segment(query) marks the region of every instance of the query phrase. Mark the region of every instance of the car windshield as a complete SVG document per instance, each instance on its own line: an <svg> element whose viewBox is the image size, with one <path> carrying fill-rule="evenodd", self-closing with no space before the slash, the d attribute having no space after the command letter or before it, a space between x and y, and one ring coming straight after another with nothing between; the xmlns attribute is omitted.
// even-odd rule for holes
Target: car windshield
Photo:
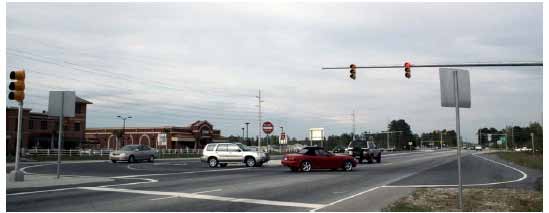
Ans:
<svg viewBox="0 0 549 213"><path fill-rule="evenodd" d="M138 146L132 145L128 146L125 146L120 149L122 151L130 151L134 150L138 148Z"/></svg>
<svg viewBox="0 0 549 213"><path fill-rule="evenodd" d="M251 151L251 149L245 145L243 144L237 144L240 148L241 149L244 151Z"/></svg>

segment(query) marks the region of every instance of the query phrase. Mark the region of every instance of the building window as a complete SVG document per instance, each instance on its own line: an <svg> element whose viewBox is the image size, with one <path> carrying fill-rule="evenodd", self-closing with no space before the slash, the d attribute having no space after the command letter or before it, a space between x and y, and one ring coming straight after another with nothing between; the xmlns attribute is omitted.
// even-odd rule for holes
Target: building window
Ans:
<svg viewBox="0 0 549 213"><path fill-rule="evenodd" d="M29 120L29 129L31 129L31 131L34 127L34 120Z"/></svg>
<svg viewBox="0 0 549 213"><path fill-rule="evenodd" d="M48 129L47 121L46 120L42 120L40 123L41 129L44 130Z"/></svg>
<svg viewBox="0 0 549 213"><path fill-rule="evenodd" d="M80 123L74 123L74 131L80 131L80 127L81 129Z"/></svg>
<svg viewBox="0 0 549 213"><path fill-rule="evenodd" d="M76 103L75 106L75 112L76 114L80 114L81 112L81 108L80 104Z"/></svg>

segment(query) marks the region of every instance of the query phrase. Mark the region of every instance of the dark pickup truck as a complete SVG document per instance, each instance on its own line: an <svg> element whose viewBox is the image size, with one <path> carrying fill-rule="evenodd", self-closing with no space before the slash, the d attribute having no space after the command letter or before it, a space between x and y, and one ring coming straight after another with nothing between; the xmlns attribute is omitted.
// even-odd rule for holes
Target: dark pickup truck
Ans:
<svg viewBox="0 0 549 213"><path fill-rule="evenodd" d="M375 159L376 163L380 163L381 161L381 150L377 149L377 146L373 142L354 140L356 141L351 141L348 146L345 150L345 153L350 155L357 159L358 159L359 163L363 163L365 159L368 163L372 163Z"/></svg>

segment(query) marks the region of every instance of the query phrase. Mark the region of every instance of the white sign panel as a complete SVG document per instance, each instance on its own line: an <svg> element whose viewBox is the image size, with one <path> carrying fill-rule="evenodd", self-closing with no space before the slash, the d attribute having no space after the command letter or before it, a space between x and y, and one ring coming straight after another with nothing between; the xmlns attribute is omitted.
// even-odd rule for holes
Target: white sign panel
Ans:
<svg viewBox="0 0 549 213"><path fill-rule="evenodd" d="M75 108L76 96L74 91L50 91L49 94L48 112L48 116L60 116L61 114L61 109L63 109L63 116L66 117L74 117L75 115Z"/></svg>
<svg viewBox="0 0 549 213"><path fill-rule="evenodd" d="M167 144L167 134L165 133L161 133L159 134L158 134L157 138L157 142L159 146L166 146Z"/></svg>
<svg viewBox="0 0 549 213"><path fill-rule="evenodd" d="M309 137L311 141L322 141L324 138L324 128L310 128L309 131Z"/></svg>
<svg viewBox="0 0 549 213"><path fill-rule="evenodd" d="M470 108L471 106L470 80L469 75L469 71L460 69L440 68L439 71L440 78L441 102L442 107L456 107L455 98L455 90L454 71L457 71L459 99L459 108Z"/></svg>

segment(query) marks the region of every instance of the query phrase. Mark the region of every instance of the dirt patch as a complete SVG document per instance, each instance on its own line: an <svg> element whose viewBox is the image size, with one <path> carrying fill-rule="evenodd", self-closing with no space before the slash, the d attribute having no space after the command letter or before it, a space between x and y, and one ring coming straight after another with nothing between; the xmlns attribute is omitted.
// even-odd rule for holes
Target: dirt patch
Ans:
<svg viewBox="0 0 549 213"><path fill-rule="evenodd" d="M543 201L541 192L519 189L482 188L468 188L464 189L464 210L457 209L457 188L428 188L426 189L418 189L413 193L406 197L400 199L382 210L384 211L434 211L438 212L443 211L457 212L461 211L474 212L523 212L542 211Z"/></svg>

